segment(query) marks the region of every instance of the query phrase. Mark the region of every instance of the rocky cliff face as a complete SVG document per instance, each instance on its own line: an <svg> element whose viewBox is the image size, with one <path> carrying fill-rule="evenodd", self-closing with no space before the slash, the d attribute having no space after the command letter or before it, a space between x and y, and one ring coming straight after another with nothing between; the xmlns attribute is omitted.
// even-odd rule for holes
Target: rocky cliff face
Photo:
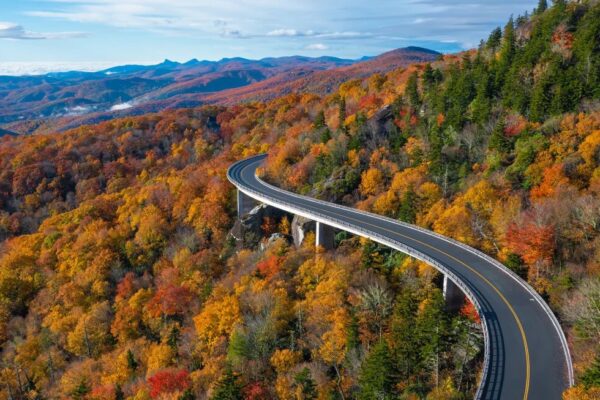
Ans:
<svg viewBox="0 0 600 400"><path fill-rule="evenodd" d="M279 224L284 217L291 219L289 213L264 204L260 204L252 209L249 213L237 219L229 234L233 237L238 245L243 246L254 246L264 235L269 233L264 231L265 223L275 224Z"/></svg>
<svg viewBox="0 0 600 400"><path fill-rule="evenodd" d="M291 226L291 231L294 243L296 247L300 247L302 243L308 232L314 232L316 228L316 224L315 221L296 215L293 218Z"/></svg>

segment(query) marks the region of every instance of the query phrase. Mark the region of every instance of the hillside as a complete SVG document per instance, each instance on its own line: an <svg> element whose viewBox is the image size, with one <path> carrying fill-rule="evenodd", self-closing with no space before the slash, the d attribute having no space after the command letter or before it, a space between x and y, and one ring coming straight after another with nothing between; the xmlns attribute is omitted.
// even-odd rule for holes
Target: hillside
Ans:
<svg viewBox="0 0 600 400"><path fill-rule="evenodd" d="M314 250L314 234L309 232L302 246L292 244L292 217L261 209L236 224L235 192L224 175L233 160L268 151L263 177L285 188L423 226L483 250L522 276L546 299L566 330L576 369L577 386L564 393L565 400L590 400L600 397L599 311L600 277L600 3L593 1L558 3L509 22L471 52L346 81L327 95L292 93L269 100L232 105L211 105L122 118L54 134L2 138L0 142L0 400L31 397L89 399L346 399L399 398L460 399L473 397L481 370L482 334L477 313L468 302L457 312L444 307L438 273L429 266L377 244L338 231L335 251Z"/></svg>
<svg viewBox="0 0 600 400"><path fill-rule="evenodd" d="M168 109L193 107L205 104L233 104L254 99L270 99L295 91L312 92L322 94L329 93L345 80L352 78L361 78L377 72L387 72L414 62L433 61L439 53L419 48L406 48L393 51L366 61L355 61L329 57L312 58L299 56L250 60L239 58L224 59L217 62L192 60L183 64L167 60L161 64L150 66L120 66L96 73L55 73L39 77L0 77L0 123L22 133L46 132L66 129L128 115L136 115Z"/></svg>

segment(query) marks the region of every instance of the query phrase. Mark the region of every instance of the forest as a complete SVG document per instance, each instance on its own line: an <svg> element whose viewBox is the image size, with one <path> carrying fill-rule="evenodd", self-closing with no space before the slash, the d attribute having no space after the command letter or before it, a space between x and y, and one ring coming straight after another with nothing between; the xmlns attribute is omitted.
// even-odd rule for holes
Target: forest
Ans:
<svg viewBox="0 0 600 400"><path fill-rule="evenodd" d="M483 250L519 274L547 300L567 333L578 384L564 393L564 400L600 398L600 11L598 1L554 2L550 7L542 0L532 14L512 18L473 50L362 79L348 80L329 96L298 92L267 102L253 102L230 106L210 106L123 118L55 134L0 138L0 399L266 399L472 399L481 373L483 341L478 314L469 302L459 310L447 310L441 294L439 273L429 266L369 241L339 231L335 250L315 249L313 233L297 248L291 240L289 216L260 220L259 228L239 241L230 233L237 217L234 187L226 181L226 169L236 160L268 151L262 177L286 189L374 212L425 227Z"/></svg>

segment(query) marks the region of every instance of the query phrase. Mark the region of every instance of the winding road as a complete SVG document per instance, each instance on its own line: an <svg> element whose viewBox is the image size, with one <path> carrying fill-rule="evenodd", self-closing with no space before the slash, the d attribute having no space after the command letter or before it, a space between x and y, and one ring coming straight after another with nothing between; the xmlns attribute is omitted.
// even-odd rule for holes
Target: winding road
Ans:
<svg viewBox="0 0 600 400"><path fill-rule="evenodd" d="M479 310L484 333L485 349L483 375L476 395L477 399L536 399L545 400L560 399L563 391L573 383L572 363L564 334L555 316L539 295L525 282L497 261L466 245L418 227L374 214L292 193L268 184L257 177L256 170L267 155L262 154L233 164L228 171L228 179L243 193L261 202L370 239L403 252L428 263L448 276L471 300Z"/></svg>

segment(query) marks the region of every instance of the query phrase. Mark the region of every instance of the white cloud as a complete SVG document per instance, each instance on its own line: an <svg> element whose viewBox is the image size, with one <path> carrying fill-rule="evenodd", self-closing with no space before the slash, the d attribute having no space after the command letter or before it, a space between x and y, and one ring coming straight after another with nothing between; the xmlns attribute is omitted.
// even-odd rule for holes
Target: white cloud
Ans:
<svg viewBox="0 0 600 400"><path fill-rule="evenodd" d="M7 76L38 75L42 75L53 72L76 71L92 72L106 69L119 63L93 62L79 62L75 63L61 62L0 62L0 75Z"/></svg>
<svg viewBox="0 0 600 400"><path fill-rule="evenodd" d="M80 32L55 32L47 33L33 32L26 30L23 26L9 22L0 22L0 39L25 40L61 39L84 37L87 34Z"/></svg>
<svg viewBox="0 0 600 400"><path fill-rule="evenodd" d="M307 41L302 45L308 46L310 41L326 42L337 40L369 40L369 46L386 47L424 43L438 43L442 40L454 40L460 44L470 43L486 37L495 26L503 24L510 14L519 14L535 6L536 0L488 0L480 3L469 0L448 0L440 3L432 0L379 0L376 7L362 0L347 0L343 2L316 0L288 1L273 0L41 0L35 3L44 6L26 13L31 16L170 34L184 34L205 39L258 39ZM400 43L392 38L409 38Z"/></svg>
<svg viewBox="0 0 600 400"><path fill-rule="evenodd" d="M130 103L127 102L123 103L117 104L111 107L110 111L120 111L128 109L133 107L134 106Z"/></svg>
<svg viewBox="0 0 600 400"><path fill-rule="evenodd" d="M321 43L314 43L316 44L311 44L305 47L306 50L314 50L321 51L329 49L330 48L326 45Z"/></svg>
<svg viewBox="0 0 600 400"><path fill-rule="evenodd" d="M297 30L287 28L289 29L277 29L269 32L264 36L271 37L306 37L328 39L332 40L341 39L356 39L370 37L374 36L368 32L342 31L343 32L316 32L312 30L302 31Z"/></svg>
<svg viewBox="0 0 600 400"><path fill-rule="evenodd" d="M266 36L283 37L305 36L310 33L306 33L300 32L294 29L277 29L267 33Z"/></svg>

